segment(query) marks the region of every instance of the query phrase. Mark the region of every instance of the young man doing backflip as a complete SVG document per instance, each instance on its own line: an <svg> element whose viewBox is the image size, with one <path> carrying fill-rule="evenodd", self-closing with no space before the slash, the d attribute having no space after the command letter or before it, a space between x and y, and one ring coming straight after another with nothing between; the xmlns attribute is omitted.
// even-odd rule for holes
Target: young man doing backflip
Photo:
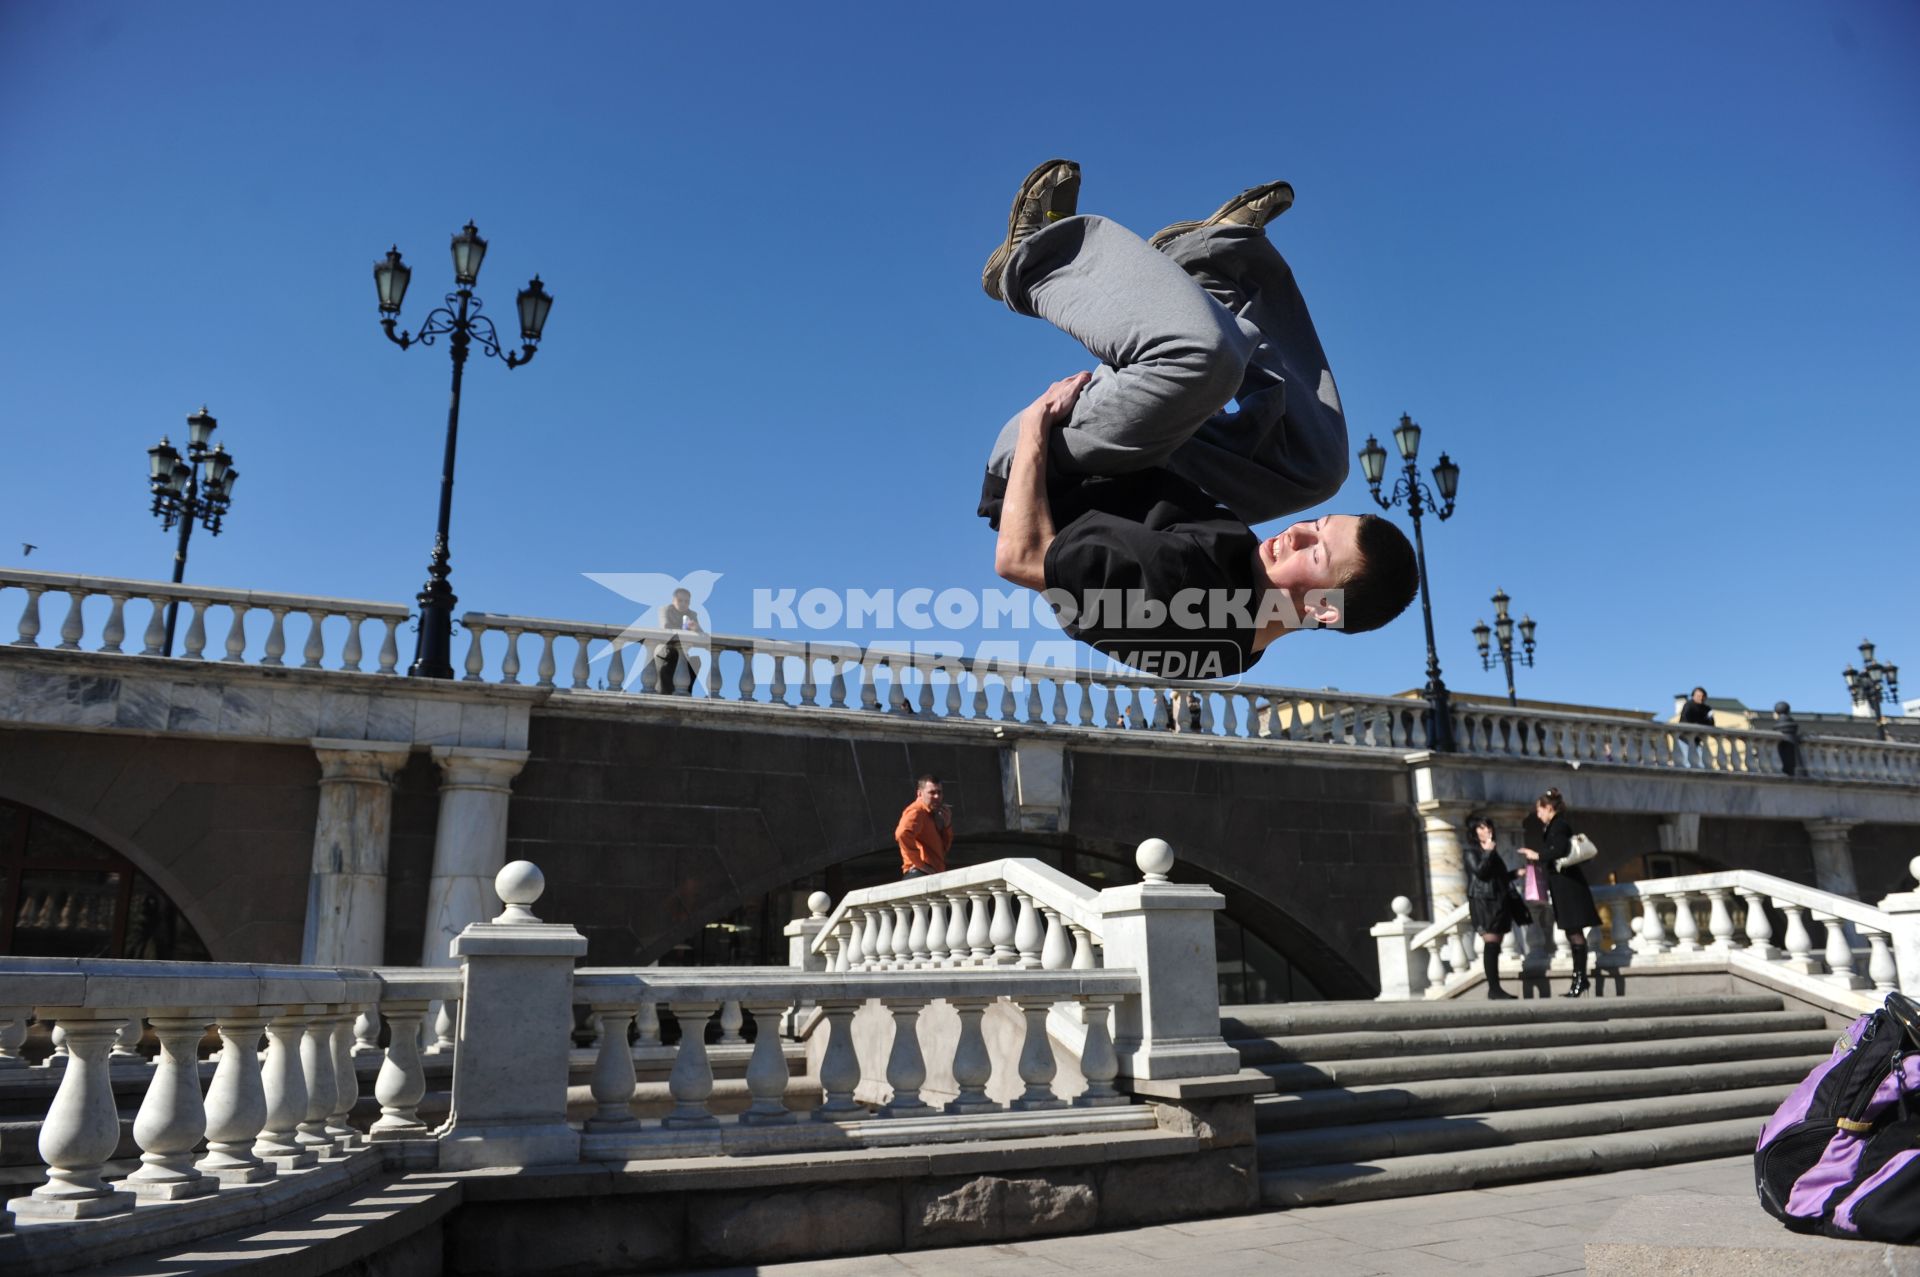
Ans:
<svg viewBox="0 0 1920 1277"><path fill-rule="evenodd" d="M990 457L979 513L997 528L995 571L1010 582L1045 591L1066 630L1124 665L1168 677L1221 677L1241 673L1269 644L1293 628L1320 627L1358 632L1383 626L1412 601L1417 581L1412 548L1396 527L1374 515L1325 515L1262 540L1248 526L1292 514L1333 496L1347 476L1349 441L1334 382L1292 272L1263 231L1293 200L1284 181L1251 188L1200 221L1175 223L1146 241L1106 218L1076 215L1079 166L1055 159L1033 170L1015 198L1007 237L989 259L981 281L988 294L1018 313L1041 317L1080 341L1100 365L1056 383L1004 427Z"/></svg>

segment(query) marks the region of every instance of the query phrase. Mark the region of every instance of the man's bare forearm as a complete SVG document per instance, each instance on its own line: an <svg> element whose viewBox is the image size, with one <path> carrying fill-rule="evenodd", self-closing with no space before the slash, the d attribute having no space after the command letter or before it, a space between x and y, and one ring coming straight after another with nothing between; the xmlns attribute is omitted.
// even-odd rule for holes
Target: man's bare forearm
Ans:
<svg viewBox="0 0 1920 1277"><path fill-rule="evenodd" d="M1046 494L1047 430L1043 411L1037 403L1023 412L1018 419L1018 436L1004 495L995 559L995 572L1008 581L1035 589L1045 589L1045 556L1056 532Z"/></svg>

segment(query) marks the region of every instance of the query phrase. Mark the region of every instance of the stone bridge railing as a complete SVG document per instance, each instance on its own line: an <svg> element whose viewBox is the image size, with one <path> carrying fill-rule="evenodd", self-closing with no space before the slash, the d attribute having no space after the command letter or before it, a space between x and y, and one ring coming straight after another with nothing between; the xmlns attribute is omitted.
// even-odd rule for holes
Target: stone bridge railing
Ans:
<svg viewBox="0 0 1920 1277"><path fill-rule="evenodd" d="M1603 921L1588 930L1587 942L1599 968L1655 969L1712 958L1818 1001L1858 1010L1871 1009L1889 991L1920 992L1920 893L1900 893L1876 906L1758 872L1737 870L1596 886L1592 890ZM1403 895L1392 902L1393 919L1374 928L1382 974L1382 1000L1451 997L1475 982L1481 948L1464 903L1426 924L1411 919L1412 903ZM1502 967L1511 961L1523 972L1571 970L1571 951L1563 931L1533 939L1523 953L1522 935L1532 929L1515 926L1502 941ZM1920 856L1909 869L1920 878ZM1777 929L1771 914L1783 916L1784 925Z"/></svg>
<svg viewBox="0 0 1920 1277"><path fill-rule="evenodd" d="M470 925L452 944L458 970L173 964L119 960L0 958L0 1093L13 1107L49 1092L38 1140L47 1181L0 1210L0 1266L44 1273L191 1239L308 1205L383 1167L456 1170L613 1162L632 1174L653 1160L1156 1130L1157 1113L1130 1093L1237 1074L1238 1056L1220 1039L1210 916L1224 901L1208 887L1167 882L1172 852L1152 839L1139 852L1144 881L1094 892L1030 861L1000 861L994 881L1061 905L1063 883L1105 939L1098 966L1051 963L1039 952L964 964L906 953L854 970L825 969L852 913L817 895L793 929L795 965L753 968L574 968L586 942L571 926L541 922L531 911L544 886L537 868L515 861L495 881L506 908L494 921ZM725 1117L712 1106L716 1079L705 1030L715 1020L726 1044L752 1025L747 1111ZM568 1094L576 1013L584 1008L593 1027L590 1115L571 1123ZM637 1116L637 1060L655 1063L670 1052L670 1111L656 1120ZM420 1118L432 1054L450 1052L451 1118L436 1129ZM801 1112L790 1075L786 1038L800 1041L821 1101ZM354 1119L362 1088L355 1055L378 1054L378 1117ZM51 1057L30 1066L19 1050L31 1021L54 1024ZM139 1163L120 1163L122 1097L138 1097L131 1132ZM968 885L945 874L920 881L935 894ZM137 1051L145 1025L159 1041L151 1063ZM678 1026L677 1045L662 1040L664 1018ZM1071 1033L1049 1031L1064 1012Z"/></svg>
<svg viewBox="0 0 1920 1277"><path fill-rule="evenodd" d="M1429 748L1425 705L1417 700L1261 685L1168 680L1127 671L898 650L886 646L695 633L470 611L464 617L463 681L551 689L556 695L647 698L680 692L691 714L702 701L814 710L886 712L932 722L979 721L1086 729L1170 729L1215 738L1350 746L1404 754ZM245 665L364 671L367 621L378 622L372 673L397 673L397 630L411 615L404 605L10 569L0 572L0 596L17 589L25 595L9 646L158 657L167 604L178 601L187 619L182 658ZM1524 760L1759 778L1786 778L1786 741L1778 733L1693 727L1624 716L1590 715L1457 702L1452 710L1459 756L1495 761ZM1920 744L1809 736L1798 741L1793 776L1804 780L1920 786ZM136 653L127 644L129 601L146 608L144 636ZM65 598L55 643L42 618L43 600ZM210 616L226 628L213 657L206 637ZM673 687L661 688L662 671L670 667ZM685 655L668 665L670 647Z"/></svg>

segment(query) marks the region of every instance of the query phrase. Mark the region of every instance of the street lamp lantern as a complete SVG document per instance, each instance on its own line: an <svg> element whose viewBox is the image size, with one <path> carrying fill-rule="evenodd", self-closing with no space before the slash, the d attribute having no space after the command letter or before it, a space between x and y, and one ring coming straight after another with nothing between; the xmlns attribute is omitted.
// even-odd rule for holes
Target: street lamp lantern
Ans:
<svg viewBox="0 0 1920 1277"><path fill-rule="evenodd" d="M1519 621L1522 650L1516 654L1513 643L1515 623L1510 614L1511 599L1503 589L1497 588L1491 599L1496 615L1494 634L1498 642L1497 659L1505 668L1510 704L1518 705L1514 679L1514 667L1516 663L1530 667L1534 665L1535 623L1529 615ZM1496 655L1488 641L1489 632L1483 620L1472 629L1484 671L1490 671L1495 667Z"/></svg>
<svg viewBox="0 0 1920 1277"><path fill-rule="evenodd" d="M1850 664L1842 671L1851 699L1863 714L1870 712L1874 718L1877 732L1882 740L1887 739L1882 704L1898 703L1897 666L1892 663L1883 663L1875 659L1875 645L1864 639L1859 646L1863 666L1857 670Z"/></svg>
<svg viewBox="0 0 1920 1277"><path fill-rule="evenodd" d="M545 291L540 277L536 274L527 287L520 290L517 296L517 303L523 340L529 343L538 343L554 299Z"/></svg>
<svg viewBox="0 0 1920 1277"><path fill-rule="evenodd" d="M375 264L374 271L381 313L385 315L398 315L410 282L411 269L405 265L397 246L390 249L384 260Z"/></svg>
<svg viewBox="0 0 1920 1277"><path fill-rule="evenodd" d="M477 283L477 279L487 248L487 242L479 236L476 225L471 220L452 239L451 248L457 285L470 288Z"/></svg>
<svg viewBox="0 0 1920 1277"><path fill-rule="evenodd" d="M1381 482L1387 457L1386 450L1378 444L1376 437L1369 435L1366 445L1359 454L1363 475L1370 486L1376 487Z"/></svg>
<svg viewBox="0 0 1920 1277"><path fill-rule="evenodd" d="M374 269L382 327L388 339L404 350L415 344L432 345L439 336L447 336L452 364L452 385L445 440L436 535L428 569L428 580L417 597L420 608L416 653L408 672L411 677L451 678L452 613L458 601L450 586L450 517L464 368L472 346L514 368L534 358L553 301L537 275L516 297L523 344L519 352L503 351L492 319L483 313L484 302L472 293L488 246L471 220L451 239L456 290L444 297L445 304L429 313L417 335L398 330L398 316L410 277L396 246Z"/></svg>
<svg viewBox="0 0 1920 1277"><path fill-rule="evenodd" d="M1371 435L1358 456L1375 502L1387 511L1404 502L1413 523L1421 602L1427 649L1428 742L1435 751L1451 752L1455 749L1449 695L1442 677L1435 640L1421 515L1431 510L1443 522L1452 514L1460 469L1444 452L1433 473L1444 504L1437 503L1415 466L1422 428L1404 413L1393 433L1405 470L1388 495L1380 491L1385 472L1386 453Z"/></svg>
<svg viewBox="0 0 1920 1277"><path fill-rule="evenodd" d="M148 450L150 491L153 499L151 512L162 521L163 531L179 527L172 580L176 585L183 580L190 536L196 522L214 536L219 535L238 472L231 467L232 458L223 445L208 446L218 421L204 407L188 417L188 448L184 457L164 435L158 444ZM168 603L163 654L171 656L178 603Z"/></svg>
<svg viewBox="0 0 1920 1277"><path fill-rule="evenodd" d="M1417 456L1423 429L1404 412L1399 423L1392 433L1402 460L1413 462Z"/></svg>

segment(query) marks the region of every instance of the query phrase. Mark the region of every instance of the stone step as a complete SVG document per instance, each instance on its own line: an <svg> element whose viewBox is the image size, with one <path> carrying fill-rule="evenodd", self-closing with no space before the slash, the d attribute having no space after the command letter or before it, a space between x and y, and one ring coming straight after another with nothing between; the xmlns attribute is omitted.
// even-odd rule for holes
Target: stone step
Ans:
<svg viewBox="0 0 1920 1277"><path fill-rule="evenodd" d="M1460 1050L1443 1054L1255 1066L1274 1080L1277 1091L1284 1092L1498 1074L1589 1072L1599 1070L1635 1070L1739 1060L1825 1055L1833 1047L1834 1034L1825 1030L1778 1033L1755 1033L1655 1041L1610 1042L1531 1049L1478 1051Z"/></svg>
<svg viewBox="0 0 1920 1277"><path fill-rule="evenodd" d="M1755 1131L1793 1089L1788 1083L1697 1094L1672 1095L1396 1120L1323 1129L1276 1132L1258 1136L1259 1166L1264 1170L1349 1162L1510 1145L1539 1140L1686 1125L1737 1118L1751 1118Z"/></svg>
<svg viewBox="0 0 1920 1277"><path fill-rule="evenodd" d="M1628 1169L1725 1156L1751 1151L1760 1123L1753 1117L1742 1117L1663 1128L1532 1141L1515 1145L1263 1171L1260 1177L1262 1202L1270 1208L1389 1198L1459 1190L1498 1183Z"/></svg>
<svg viewBox="0 0 1920 1277"><path fill-rule="evenodd" d="M1818 1012L1785 1010L1682 1018L1658 1017L1447 1026L1443 1028L1297 1035L1288 1037L1230 1040L1247 1066L1296 1062L1314 1062L1371 1057L1433 1054L1461 1050L1474 1051L1747 1033L1827 1031L1826 1018Z"/></svg>
<svg viewBox="0 0 1920 1277"><path fill-rule="evenodd" d="M1230 1039L1352 1032L1415 1030L1467 1025L1713 1015L1775 1011L1785 1008L1781 997L1769 994L1705 994L1680 996L1515 999L1511 1001L1452 1001L1283 1003L1223 1007L1223 1034Z"/></svg>
<svg viewBox="0 0 1920 1277"><path fill-rule="evenodd" d="M1824 1049L1815 1054L1624 1070L1608 1068L1587 1072L1543 1073L1527 1069L1506 1075L1427 1079L1384 1085L1322 1090L1258 1097L1255 1106L1256 1127L1261 1132L1366 1123L1402 1118L1443 1116L1574 1103L1711 1092L1764 1086L1795 1085L1830 1053Z"/></svg>

